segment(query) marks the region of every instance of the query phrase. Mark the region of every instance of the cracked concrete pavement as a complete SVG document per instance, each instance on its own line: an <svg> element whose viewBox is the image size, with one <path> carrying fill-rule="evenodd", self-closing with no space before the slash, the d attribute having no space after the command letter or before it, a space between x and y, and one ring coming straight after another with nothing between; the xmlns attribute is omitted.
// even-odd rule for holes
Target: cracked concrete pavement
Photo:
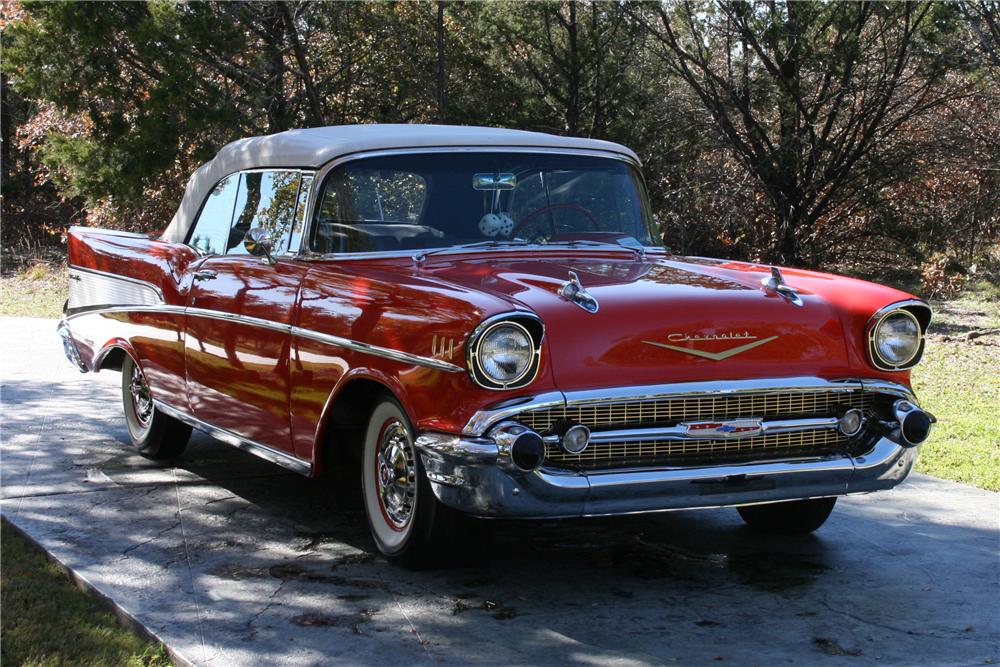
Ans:
<svg viewBox="0 0 1000 667"><path fill-rule="evenodd" d="M827 525L812 537L763 537L746 530L734 510L712 510L569 522L496 522L488 548L475 566L425 572L405 571L376 556L363 518L355 507L337 507L321 482L300 478L197 433L176 468L148 462L130 451L121 412L118 373L80 375L63 357L53 321L2 318L3 371L0 479L2 515L165 642L180 660L200 665L437 664L777 664L982 664L1000 657L1000 495L916 474L897 490L841 500Z"/></svg>

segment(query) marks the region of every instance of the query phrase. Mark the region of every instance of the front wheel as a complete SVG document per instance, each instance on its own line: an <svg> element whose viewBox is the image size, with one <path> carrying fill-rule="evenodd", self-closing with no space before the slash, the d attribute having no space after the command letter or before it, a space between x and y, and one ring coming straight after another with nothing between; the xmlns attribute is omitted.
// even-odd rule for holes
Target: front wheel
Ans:
<svg viewBox="0 0 1000 667"><path fill-rule="evenodd" d="M438 501L431 488L414 442L414 430L400 405L394 400L387 398L378 404L373 411L366 431L362 467L362 480L364 507L373 538L379 551L389 559L411 566L429 566L436 555L449 546L458 514Z"/></svg>
<svg viewBox="0 0 1000 667"><path fill-rule="evenodd" d="M827 498L811 499L738 507L739 514L750 527L764 532L784 534L803 534L815 531L824 524L831 513L837 500L835 497Z"/></svg>
<svg viewBox="0 0 1000 667"><path fill-rule="evenodd" d="M131 356L126 355L122 367L122 396L126 422L131 442L141 455L151 459L168 459L177 457L183 452L190 438L191 427L157 410L142 370Z"/></svg>

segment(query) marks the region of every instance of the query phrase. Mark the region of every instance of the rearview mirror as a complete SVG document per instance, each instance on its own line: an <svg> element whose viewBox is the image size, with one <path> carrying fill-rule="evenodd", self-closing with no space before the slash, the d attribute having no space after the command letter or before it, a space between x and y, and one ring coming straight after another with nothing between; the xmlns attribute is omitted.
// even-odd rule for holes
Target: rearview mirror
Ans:
<svg viewBox="0 0 1000 667"><path fill-rule="evenodd" d="M274 264L275 260L272 254L273 248L273 242L268 232L263 227L255 227L248 230L244 238L243 244L248 253L253 256L260 257L265 257L270 264Z"/></svg>
<svg viewBox="0 0 1000 667"><path fill-rule="evenodd" d="M476 190L487 190L491 191L506 190L512 190L516 187L517 181L515 174L511 173L502 172L500 173L477 173L473 175L473 188Z"/></svg>

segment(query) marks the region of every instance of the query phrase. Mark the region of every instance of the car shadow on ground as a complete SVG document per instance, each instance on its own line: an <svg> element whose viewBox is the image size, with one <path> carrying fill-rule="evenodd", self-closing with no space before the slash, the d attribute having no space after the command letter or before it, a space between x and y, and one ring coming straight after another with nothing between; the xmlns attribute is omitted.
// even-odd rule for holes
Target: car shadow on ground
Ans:
<svg viewBox="0 0 1000 667"><path fill-rule="evenodd" d="M151 462L130 451L115 385L106 382L87 387L93 412L53 399L79 392L79 383L4 382L3 482L6 514L22 500L21 522L34 534L90 558L97 570L129 566L146 577L121 578L115 585L138 605L153 575L155 602L179 632L207 632L207 642L224 655L250 650L262 661L279 657L293 635L298 649L333 656L357 636L376 637L408 623L427 661L504 641L484 662L510 662L544 649L547 662L570 662L634 656L707 661L768 644L780 655L878 656L904 663L909 655L944 655L947 646L970 645L955 656L990 658L990 586L981 583L996 578L996 534L986 529L933 519L939 509L932 494L908 496L905 505L884 504L882 494L840 503L827 525L814 535L791 537L758 534L744 526L734 510L708 510L560 521L484 521L471 546L441 566L414 572L389 563L376 554L357 495L337 493L328 479L305 479L196 433L183 457L174 462ZM195 600L190 631L176 621L181 598ZM940 565L960 558L965 571Z"/></svg>

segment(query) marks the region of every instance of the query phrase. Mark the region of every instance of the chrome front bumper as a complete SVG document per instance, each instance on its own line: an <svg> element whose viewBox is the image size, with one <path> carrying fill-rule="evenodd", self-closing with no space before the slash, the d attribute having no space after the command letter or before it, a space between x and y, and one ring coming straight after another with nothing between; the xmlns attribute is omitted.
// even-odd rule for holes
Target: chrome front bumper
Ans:
<svg viewBox="0 0 1000 667"><path fill-rule="evenodd" d="M861 493L893 488L907 477L917 458L917 447L904 447L885 437L878 439L872 449L863 456L843 456L690 468L667 468L574 472L546 468L523 473L499 460L499 449L493 440L429 433L420 436L416 442L435 495L443 504L469 514L486 517L545 518L612 515L671 510L741 505Z"/></svg>

